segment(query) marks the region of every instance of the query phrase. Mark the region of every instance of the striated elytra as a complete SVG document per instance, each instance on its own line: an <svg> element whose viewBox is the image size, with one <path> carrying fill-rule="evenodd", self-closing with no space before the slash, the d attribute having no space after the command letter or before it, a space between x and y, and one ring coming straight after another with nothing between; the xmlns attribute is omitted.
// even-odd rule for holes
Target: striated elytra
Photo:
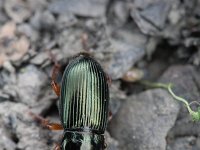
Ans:
<svg viewBox="0 0 200 150"><path fill-rule="evenodd" d="M61 150L102 150L105 148L105 144L104 133L107 125L108 119L109 90L107 80L107 76L98 62L88 55L82 53L70 61L68 65L65 69L64 74L62 79L61 92L59 106L59 111L62 125L64 129L64 134L61 146Z"/></svg>

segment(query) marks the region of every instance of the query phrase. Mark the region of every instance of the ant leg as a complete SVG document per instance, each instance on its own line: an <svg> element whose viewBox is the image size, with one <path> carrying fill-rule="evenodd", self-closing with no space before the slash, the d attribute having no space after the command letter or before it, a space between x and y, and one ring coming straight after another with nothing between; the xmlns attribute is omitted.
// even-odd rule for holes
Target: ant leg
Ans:
<svg viewBox="0 0 200 150"><path fill-rule="evenodd" d="M55 64L53 70L52 74L52 78L51 85L53 89L57 96L60 96L60 87L58 83L56 81L57 76L59 72L61 66L59 64Z"/></svg>
<svg viewBox="0 0 200 150"><path fill-rule="evenodd" d="M46 119L42 117L31 112L29 114L32 116L35 121L39 122L42 126L47 128L51 130L63 130L63 128L61 124L55 123L50 123L49 120Z"/></svg>

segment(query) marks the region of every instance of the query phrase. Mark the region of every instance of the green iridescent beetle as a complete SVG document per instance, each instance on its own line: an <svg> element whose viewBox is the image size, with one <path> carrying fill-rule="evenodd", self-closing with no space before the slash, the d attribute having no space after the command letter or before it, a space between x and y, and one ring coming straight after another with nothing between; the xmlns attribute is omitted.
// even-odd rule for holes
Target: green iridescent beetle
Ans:
<svg viewBox="0 0 200 150"><path fill-rule="evenodd" d="M61 89L55 81L55 75L52 76L52 84L53 88L57 94L60 98L59 103L59 111L62 127L64 129L64 133L61 145L56 149L69 150L101 150L105 149L105 141L104 134L108 121L108 115L109 93L108 82L107 76L103 70L99 63L86 53L81 53L70 61L65 70L62 78ZM51 129L59 129L58 125L52 124Z"/></svg>

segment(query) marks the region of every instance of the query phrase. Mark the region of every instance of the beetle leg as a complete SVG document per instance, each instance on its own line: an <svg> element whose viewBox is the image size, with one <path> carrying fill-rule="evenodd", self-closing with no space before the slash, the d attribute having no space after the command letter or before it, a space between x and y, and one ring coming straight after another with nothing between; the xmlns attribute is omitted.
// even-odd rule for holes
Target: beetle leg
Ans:
<svg viewBox="0 0 200 150"><path fill-rule="evenodd" d="M107 74L106 75L106 79L109 86L111 85L112 81L111 77Z"/></svg>
<svg viewBox="0 0 200 150"><path fill-rule="evenodd" d="M61 66L59 64L55 64L53 70L52 74L52 78L51 85L53 89L57 96L60 96L60 87L58 83L56 81L57 76L59 72Z"/></svg>
<svg viewBox="0 0 200 150"><path fill-rule="evenodd" d="M111 111L109 111L108 116L108 121L111 121L112 117L113 116Z"/></svg>
<svg viewBox="0 0 200 150"><path fill-rule="evenodd" d="M87 33L83 33L81 36L81 40L82 46L85 51L89 51L90 50L88 44L88 34Z"/></svg>
<svg viewBox="0 0 200 150"><path fill-rule="evenodd" d="M59 143L58 145L57 143L54 149L55 150L61 150Z"/></svg>
<svg viewBox="0 0 200 150"><path fill-rule="evenodd" d="M51 130L63 130L63 128L61 124L56 123L52 123L46 122L46 124L44 124L44 126Z"/></svg>
<svg viewBox="0 0 200 150"><path fill-rule="evenodd" d="M53 89L57 96L61 95L60 94L60 87L58 83L56 82L57 76L60 70L61 66L56 59L55 55L53 54L52 53L50 50L47 50L49 56L51 60L54 64L53 71L52 70L52 75L51 79L52 77L51 85Z"/></svg>
<svg viewBox="0 0 200 150"><path fill-rule="evenodd" d="M49 120L46 119L42 117L31 112L29 113L33 118L33 119L40 123L42 126L47 128L51 130L63 130L63 128L61 124L55 123L50 123Z"/></svg>

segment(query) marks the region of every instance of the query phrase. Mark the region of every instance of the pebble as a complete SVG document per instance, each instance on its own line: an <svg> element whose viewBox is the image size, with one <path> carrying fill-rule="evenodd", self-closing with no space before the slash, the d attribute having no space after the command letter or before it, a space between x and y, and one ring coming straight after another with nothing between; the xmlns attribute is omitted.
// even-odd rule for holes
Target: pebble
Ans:
<svg viewBox="0 0 200 150"><path fill-rule="evenodd" d="M17 92L19 96L19 101L30 106L32 106L37 105L37 104L40 100L38 99L41 94L40 91L46 86L47 80L47 76L43 72L33 65L30 65L26 67L21 69L18 75L17 80L18 78L17 83L18 90Z"/></svg>
<svg viewBox="0 0 200 150"><path fill-rule="evenodd" d="M7 0L9 1L5 1L4 4L6 14L11 18L17 23L21 23L27 19L31 16L31 12L28 8L27 2L22 0Z"/></svg>
<svg viewBox="0 0 200 150"><path fill-rule="evenodd" d="M105 68L108 73L111 77L113 80L118 79L122 77L127 71L131 69L131 68L135 63L141 59L144 54L144 50L143 48L135 47L133 45L123 42L115 40L112 40L111 42L113 50L114 48L116 52L114 53L113 54L112 58L110 59L108 64L106 68Z"/></svg>
<svg viewBox="0 0 200 150"><path fill-rule="evenodd" d="M97 17L104 16L106 12L106 6L108 2L108 0L100 0L102 1L94 0L80 0L82 1L76 0L72 0L74 1L68 0L59 0L57 1L53 1L49 6L49 10L53 12L53 13L62 14L68 13L72 13L76 15L80 15L86 17Z"/></svg>
<svg viewBox="0 0 200 150"><path fill-rule="evenodd" d="M37 30L45 30L49 31L52 30L52 29L55 25L56 21L52 13L48 11L43 11L45 12L40 11L37 11L33 17L31 18L30 22L32 27Z"/></svg>
<svg viewBox="0 0 200 150"><path fill-rule="evenodd" d="M40 127L35 125L34 121L29 114L29 109L26 105L17 103L9 102L2 102L0 106L0 117L1 127L3 127L6 132L6 133L10 133L15 138L11 140L7 139L5 132L0 138L0 143L3 148L11 150L16 148L17 149L31 150L35 149L40 150L47 150L49 149L47 143L46 145L47 139L43 138L41 134ZM6 139L6 144L5 142L2 146L2 141L5 141Z"/></svg>

